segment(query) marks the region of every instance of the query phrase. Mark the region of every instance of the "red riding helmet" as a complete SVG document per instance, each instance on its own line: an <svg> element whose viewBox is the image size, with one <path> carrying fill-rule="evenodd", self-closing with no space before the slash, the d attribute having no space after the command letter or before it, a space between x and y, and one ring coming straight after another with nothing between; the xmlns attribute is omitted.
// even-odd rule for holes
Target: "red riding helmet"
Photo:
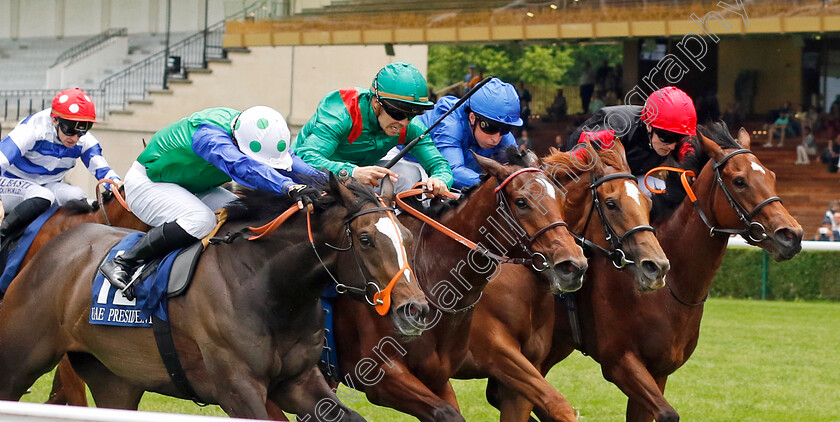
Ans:
<svg viewBox="0 0 840 422"><path fill-rule="evenodd" d="M641 120L653 127L685 135L696 135L697 116L693 101L685 92L673 86L669 86L658 90L651 94L646 102L641 115Z"/></svg>
<svg viewBox="0 0 840 422"><path fill-rule="evenodd" d="M57 94L54 98L51 105L51 115L65 120L86 122L97 123L96 118L95 108L91 99L85 92L78 88L64 90Z"/></svg>

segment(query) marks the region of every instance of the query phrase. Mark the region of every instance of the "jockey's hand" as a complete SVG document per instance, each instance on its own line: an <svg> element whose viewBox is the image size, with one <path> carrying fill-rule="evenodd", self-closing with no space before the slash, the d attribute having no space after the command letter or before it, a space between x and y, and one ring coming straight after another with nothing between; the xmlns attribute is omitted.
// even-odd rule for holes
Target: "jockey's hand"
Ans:
<svg viewBox="0 0 840 422"><path fill-rule="evenodd" d="M440 196L444 193L449 192L448 186L444 182L439 179L430 176L426 182L426 188L435 196Z"/></svg>
<svg viewBox="0 0 840 422"><path fill-rule="evenodd" d="M321 196L321 191L313 187L302 184L295 184L288 188L288 194L293 201L297 203L301 203L303 206L308 208L313 205L316 200Z"/></svg>
<svg viewBox="0 0 840 422"><path fill-rule="evenodd" d="M364 166L362 167L356 167L353 171L352 176L361 183L374 187L378 187L380 183L379 181L387 175L390 176L391 182L396 182L398 179L398 174L389 169L378 166Z"/></svg>

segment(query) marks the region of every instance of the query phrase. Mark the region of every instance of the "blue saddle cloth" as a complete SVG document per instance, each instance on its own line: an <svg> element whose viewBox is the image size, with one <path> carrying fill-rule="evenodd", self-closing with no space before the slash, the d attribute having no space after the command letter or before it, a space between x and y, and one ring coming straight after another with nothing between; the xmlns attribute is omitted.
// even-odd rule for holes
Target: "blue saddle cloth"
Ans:
<svg viewBox="0 0 840 422"><path fill-rule="evenodd" d="M105 279L103 275L97 270L93 281L91 306L89 322L92 324L135 327L151 327L151 315L167 321L167 288L172 265L181 250L179 249L168 254L161 260L152 262L139 268L135 276L143 278L133 283L136 298L129 301ZM129 248L137 242L145 233L131 233L126 236L111 249L103 262L112 259L116 254Z"/></svg>
<svg viewBox="0 0 840 422"><path fill-rule="evenodd" d="M51 207L37 218L27 227L14 248L8 254L3 272L0 276L0 291L5 292L18 272L21 262L28 252L35 238L46 221L56 213L58 206Z"/></svg>

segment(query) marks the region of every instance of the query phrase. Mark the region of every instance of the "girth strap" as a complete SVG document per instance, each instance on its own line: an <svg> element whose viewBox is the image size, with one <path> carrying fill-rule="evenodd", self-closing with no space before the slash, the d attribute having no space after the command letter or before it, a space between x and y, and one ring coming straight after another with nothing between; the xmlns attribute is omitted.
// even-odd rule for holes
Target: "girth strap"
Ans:
<svg viewBox="0 0 840 422"><path fill-rule="evenodd" d="M185 372L181 364L175 347L170 324L168 320L163 320L153 315L153 330L156 343L163 362L168 374L178 390L182 394L200 406L207 406L207 403L202 402L188 380Z"/></svg>

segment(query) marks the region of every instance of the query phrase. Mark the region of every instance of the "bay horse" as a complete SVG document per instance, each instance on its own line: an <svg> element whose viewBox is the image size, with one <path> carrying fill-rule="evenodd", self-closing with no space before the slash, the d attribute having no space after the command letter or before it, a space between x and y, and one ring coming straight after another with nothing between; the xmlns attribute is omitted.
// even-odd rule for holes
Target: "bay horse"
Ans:
<svg viewBox="0 0 840 422"><path fill-rule="evenodd" d="M499 263L493 256L543 256L543 268L534 261L530 264L542 270L541 277L554 291L572 291L580 288L587 265L583 252L569 232L564 220L562 195L539 168L539 160L531 153L520 155L514 150L508 152L510 163L506 165L475 155L477 161L488 177L458 200L447 203L443 209L432 212L440 223L468 239L482 239L488 246L469 249L418 218L404 213L399 216L417 239L412 253L418 281L434 310L423 326L423 334L409 343L402 342L394 327L357 303L339 297L335 307L335 335L339 366L346 374L341 381L353 388L363 391L371 402L410 414L423 421L464 421L449 379L460 366L467 353L473 310L488 282L496 277Z"/></svg>
<svg viewBox="0 0 840 422"><path fill-rule="evenodd" d="M93 206L88 205L86 201L72 201L58 209L43 225L32 242L31 246L22 260L19 268L23 268L44 245L55 236L70 228L83 223L99 223L136 230L147 231L150 227L141 221L117 200L113 193L106 191ZM58 366L47 404L66 404L80 406L88 406L84 383L75 373L66 358L62 358Z"/></svg>
<svg viewBox="0 0 840 422"><path fill-rule="evenodd" d="M185 373L200 400L220 405L230 416L267 419L266 401L277 404L282 410L319 419L363 421L362 417L339 402L315 366L323 348L323 317L319 297L344 257L336 247L326 248L322 244L343 246L365 281L355 288L365 293L373 283L377 294L364 297L379 307L380 293L390 291L390 318L398 333L410 334L429 308L409 270L407 255L401 246L413 244L410 234L368 188L353 181L345 187L331 175L326 196L319 201L325 210L308 215L293 214L277 231L255 241L240 241L208 247L200 259L187 294L170 299L168 305L173 338ZM8 290L0 314L0 399L17 400L40 375L51 369L65 352L89 387L98 407L136 409L145 390L186 399L168 376L150 329L124 329L87 323L91 299L91 282L103 255L129 231L95 224L84 224L67 230L41 249ZM230 220L221 229L239 233L293 205L285 198L253 191L228 207ZM391 199L384 187L385 203Z"/></svg>
<svg viewBox="0 0 840 422"><path fill-rule="evenodd" d="M455 378L493 378L497 395L517 398L503 401L500 407L500 421L527 421L533 402L548 410L549 421L577 421L574 410L564 397L548 383L538 369L549 354L554 327L555 296L548 287L530 272L518 266L504 265L500 274L486 289L483 300L477 304L470 334L469 354ZM587 143L581 154L554 151L542 160L557 185L566 191L565 213L570 230L583 238L590 255L590 272L596 267L611 266L622 267L634 278L636 290L649 291L663 287L670 265L649 223L651 201L639 190L636 179L630 172L621 144L597 152Z"/></svg>
<svg viewBox="0 0 840 422"><path fill-rule="evenodd" d="M601 365L603 376L628 396L626 416L627 422L677 422L680 416L663 396L667 378L688 360L697 344L705 300L709 296L712 280L722 261L730 234L741 234L748 242L769 252L776 261L790 260L801 250L802 228L781 203L775 192L775 174L764 166L750 150L750 137L742 127L735 140L723 122L698 125L698 164L692 170L699 175L690 187L692 192L671 211L654 221L658 238L671 263L671 270L667 280L667 288L641 295L635 292L625 274L606 266L592 267L585 287L577 292L581 343L576 345L566 309L561 302L557 303L555 329L551 352L540 370L543 374L576 349L590 356ZM542 421L545 415L541 408L535 411ZM696 206L692 201L696 194Z"/></svg>

